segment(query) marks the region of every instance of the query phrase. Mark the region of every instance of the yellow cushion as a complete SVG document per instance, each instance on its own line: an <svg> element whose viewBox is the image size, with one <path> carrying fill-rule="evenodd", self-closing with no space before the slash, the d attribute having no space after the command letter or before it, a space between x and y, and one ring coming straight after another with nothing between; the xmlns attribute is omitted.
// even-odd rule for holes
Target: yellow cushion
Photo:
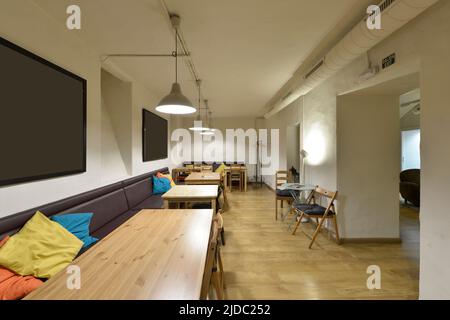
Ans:
<svg viewBox="0 0 450 320"><path fill-rule="evenodd" d="M20 275L25 276L31 275L40 278L49 278L65 268L71 263L83 246L83 242L76 237L59 224L50 220L44 214L37 212L23 227L18 233L10 237L8 241L0 248L0 265Z"/></svg>
<svg viewBox="0 0 450 320"><path fill-rule="evenodd" d="M216 170L215 172L218 173L223 173L225 171L225 167L226 168L224 163L222 163Z"/></svg>

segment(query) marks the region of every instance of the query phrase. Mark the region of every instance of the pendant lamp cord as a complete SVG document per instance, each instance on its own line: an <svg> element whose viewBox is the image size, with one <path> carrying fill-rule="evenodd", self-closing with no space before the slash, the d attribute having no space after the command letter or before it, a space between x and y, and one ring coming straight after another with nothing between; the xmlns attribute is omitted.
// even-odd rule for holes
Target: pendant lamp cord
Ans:
<svg viewBox="0 0 450 320"><path fill-rule="evenodd" d="M175 53L174 51L175 59L175 75L176 83L178 83L178 30L176 27L175 38Z"/></svg>

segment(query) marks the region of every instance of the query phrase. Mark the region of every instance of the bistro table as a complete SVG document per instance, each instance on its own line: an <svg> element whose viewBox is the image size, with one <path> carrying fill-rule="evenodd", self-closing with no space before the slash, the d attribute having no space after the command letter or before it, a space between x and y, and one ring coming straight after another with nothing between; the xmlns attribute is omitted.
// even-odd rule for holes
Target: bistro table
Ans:
<svg viewBox="0 0 450 320"><path fill-rule="evenodd" d="M316 186L312 185L306 185L298 183L285 183L279 187L278 186L279 190L289 190L290 193L294 200L291 206L291 210L283 216L282 214L282 220L285 220L290 212L295 208L295 205L302 204L306 203L305 202L306 197L304 196L305 192L310 192L314 190Z"/></svg>

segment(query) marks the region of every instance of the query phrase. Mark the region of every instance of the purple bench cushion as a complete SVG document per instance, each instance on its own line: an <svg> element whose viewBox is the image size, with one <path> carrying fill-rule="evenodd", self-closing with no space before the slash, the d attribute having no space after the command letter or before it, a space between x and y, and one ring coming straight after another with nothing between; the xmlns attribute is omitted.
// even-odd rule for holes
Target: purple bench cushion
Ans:
<svg viewBox="0 0 450 320"><path fill-rule="evenodd" d="M159 172L165 174L171 173L170 172L168 168L162 168L162 169L148 173L138 176L122 181L123 188L124 187L126 187L141 181L145 179L150 179L151 182L151 177L155 175Z"/></svg>
<svg viewBox="0 0 450 320"><path fill-rule="evenodd" d="M38 210L49 217L80 204L97 198L120 189L122 188L122 184L120 182L80 194L61 200L31 209L0 219L0 238L6 235L10 235L18 231Z"/></svg>
<svg viewBox="0 0 450 320"><path fill-rule="evenodd" d="M147 209L162 209L163 207L164 206L162 197L159 195L152 195L137 205L135 208L140 210Z"/></svg>
<svg viewBox="0 0 450 320"><path fill-rule="evenodd" d="M124 190L121 189L101 197L82 204L69 209L62 212L59 214L74 213L94 213L90 226L90 230L91 234L119 216L124 213L128 211L128 205Z"/></svg>
<svg viewBox="0 0 450 320"><path fill-rule="evenodd" d="M99 239L103 239L104 238L117 228L126 222L140 211L136 209L132 209L123 214L122 214L106 224L92 234L93 236Z"/></svg>
<svg viewBox="0 0 450 320"><path fill-rule="evenodd" d="M158 196L152 196L152 182L151 177L158 172L165 173L169 172L169 168L162 168L162 169L135 177L61 200L47 204L12 215L0 219L0 239L6 235L10 235L18 231L38 210L50 217L57 214L72 213L86 213L90 212L94 213L90 228L91 233L103 228L107 223L113 225L122 219L127 218L128 211L134 211L138 212L141 209L160 209L163 205L162 199ZM125 214L123 218L118 218L123 214ZM113 223L112 221L118 219Z"/></svg>
<svg viewBox="0 0 450 320"><path fill-rule="evenodd" d="M140 203L152 195L151 183L151 179L150 177L131 185L124 188L128 203L130 209L135 207Z"/></svg>

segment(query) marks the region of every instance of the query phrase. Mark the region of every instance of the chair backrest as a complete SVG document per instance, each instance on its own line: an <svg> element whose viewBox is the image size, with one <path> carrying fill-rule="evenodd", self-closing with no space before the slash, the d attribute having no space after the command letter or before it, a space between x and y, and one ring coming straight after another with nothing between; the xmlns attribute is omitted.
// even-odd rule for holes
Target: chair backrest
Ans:
<svg viewBox="0 0 450 320"><path fill-rule="evenodd" d="M316 186L314 190L314 192L313 190L307 200L310 204L312 200L315 204L318 197L326 198L328 201L328 209L334 209L334 202L336 198L338 193L337 191L333 192L325 189L318 186Z"/></svg>
<svg viewBox="0 0 450 320"><path fill-rule="evenodd" d="M230 168L231 175L233 176L237 176L239 175L240 177L241 170L241 166L239 165L232 164Z"/></svg>
<svg viewBox="0 0 450 320"><path fill-rule="evenodd" d="M286 170L281 170L276 172L275 177L276 186L277 188L283 185L283 184L290 183L291 181L290 175L288 171Z"/></svg>
<svg viewBox="0 0 450 320"><path fill-rule="evenodd" d="M207 298L210 286L212 273L216 262L216 253L218 244L219 226L218 222L214 218L212 225L211 231L211 235L206 259L205 268L205 273L204 271L202 286L200 300L206 300Z"/></svg>
<svg viewBox="0 0 450 320"><path fill-rule="evenodd" d="M202 165L202 171L205 172L212 172L213 170L213 166L211 165Z"/></svg>
<svg viewBox="0 0 450 320"><path fill-rule="evenodd" d="M410 169L408 170L402 171L400 175L400 181L403 182L409 182L414 183L420 185L420 180L421 170L419 169Z"/></svg>
<svg viewBox="0 0 450 320"><path fill-rule="evenodd" d="M215 219L216 222L217 220L219 232L223 227L224 222L223 220L222 213L223 215L223 211L221 208L217 213L214 219Z"/></svg>

